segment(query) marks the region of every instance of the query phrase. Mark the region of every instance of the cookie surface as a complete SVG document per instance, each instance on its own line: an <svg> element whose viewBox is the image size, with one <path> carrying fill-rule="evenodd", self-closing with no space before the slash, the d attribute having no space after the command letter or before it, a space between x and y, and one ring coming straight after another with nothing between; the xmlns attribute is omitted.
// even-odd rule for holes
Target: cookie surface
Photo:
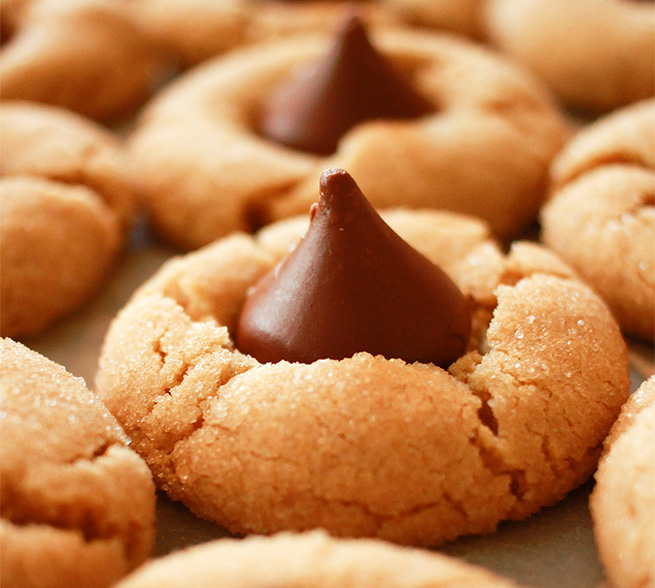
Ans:
<svg viewBox="0 0 655 588"><path fill-rule="evenodd" d="M598 548L608 576L614 586L624 588L640 586L647 587L654 585L655 573L655 476L655 377L651 377L634 393L624 407L605 444L605 451L595 475L596 484L590 499L590 505Z"/></svg>
<svg viewBox="0 0 655 588"><path fill-rule="evenodd" d="M1 339L0 344L0 388L2 439L0 446L2 517L0 521L0 574L5 585L18 588L31 586L48 587L81 586L106 587L146 559L151 551L154 539L155 496L151 475L143 461L127 446L128 441L120 426L97 397L88 390L82 380L72 376L62 367L10 339Z"/></svg>
<svg viewBox="0 0 655 588"><path fill-rule="evenodd" d="M375 207L446 208L486 218L496 233L503 237L514 235L534 220L543 197L548 163L568 136L569 129L537 81L490 53L463 40L397 29L373 30L372 41L434 106L435 112L413 121L370 121L357 125L342 137L335 154L322 157L290 149L259 136L255 123L266 97L303 66L314 62L330 48L332 40L326 36L312 36L249 48L206 63L178 80L146 109L130 141L138 179L158 235L186 248L196 248L235 230L251 230L274 220L307 212L315 198L316 182L322 171L331 167L347 168Z"/></svg>
<svg viewBox="0 0 655 588"><path fill-rule="evenodd" d="M60 106L90 117L105 120L127 115L153 92L161 73L162 64L153 49L132 21L127 10L129 3L118 0L28 0L24 2L2 2L3 40L0 56L0 75L2 82L0 93L1 100L25 100Z"/></svg>
<svg viewBox="0 0 655 588"><path fill-rule="evenodd" d="M541 212L542 240L572 266L608 303L626 333L653 342L655 335L655 186L655 101L649 100L622 109L581 130L553 161L551 176L551 197Z"/></svg>
<svg viewBox="0 0 655 588"><path fill-rule="evenodd" d="M575 109L597 112L604 112L653 96L655 89L655 9L651 2L612 0L488 0L481 5L484 13L481 17L487 38L504 53L529 67L542 77L569 106Z"/></svg>
<svg viewBox="0 0 655 588"><path fill-rule="evenodd" d="M445 213L396 210L385 219L408 242L439 264L470 298L473 305L473 333L467 353L446 371L428 364L407 364L362 353L341 361L323 360L308 364L262 364L234 349L231 336L248 288L277 263L304 231L308 219L292 219L272 226L255 237L239 233L167 264L137 292L111 325L103 349L95 387L150 466L160 487L200 516L214 520L237 534L325 528L335 535L380 537L404 544L435 545L464 534L491 532L502 519L520 519L561 498L593 472L601 443L629 391L626 347L606 306L557 259L534 244L518 243L506 258L480 222Z"/></svg>
<svg viewBox="0 0 655 588"><path fill-rule="evenodd" d="M316 531L305 534L282 533L270 538L252 537L242 540L220 540L193 548L147 565L119 584L119 588L142 588L163 586L231 587L278 586L293 586L299 588L322 588L353 585L363 588L371 587L388 588L394 587L431 588L438 586L454 588L471 586L509 588L515 584L483 570L436 553L400 547L374 540L338 540Z"/></svg>
<svg viewBox="0 0 655 588"><path fill-rule="evenodd" d="M0 294L1 298L0 329L3 335L14 337L37 333L77 308L92 295L107 276L126 237L127 230L134 216L135 198L123 154L116 139L105 130L83 118L58 108L18 102L4 102L0 114L0 131L3 143L0 224Z"/></svg>

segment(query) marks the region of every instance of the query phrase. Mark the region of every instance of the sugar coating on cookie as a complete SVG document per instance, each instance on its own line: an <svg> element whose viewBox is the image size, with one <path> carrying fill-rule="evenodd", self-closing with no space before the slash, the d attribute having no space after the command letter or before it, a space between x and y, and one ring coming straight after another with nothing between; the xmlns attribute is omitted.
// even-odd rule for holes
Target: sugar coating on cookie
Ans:
<svg viewBox="0 0 655 588"><path fill-rule="evenodd" d="M135 212L135 197L126 161L116 138L94 123L63 109L21 102L3 102L0 114L0 131L3 143L0 222L0 295L1 299L0 330L3 336L19 337L40 332L87 301L106 278L124 242Z"/></svg>
<svg viewBox="0 0 655 588"><path fill-rule="evenodd" d="M80 586L107 587L141 563L150 555L154 540L155 495L151 475L143 461L128 446L129 442L120 426L95 394L89 391L82 380L71 375L62 367L10 339L1 339L0 344L0 418L2 430L0 449L2 516L0 523L0 573L4 583L17 588L31 586L49 587Z"/></svg>
<svg viewBox="0 0 655 588"><path fill-rule="evenodd" d="M545 80L570 107L583 111L606 112L653 96L655 89L655 8L651 2L620 0L486 0L480 5L482 26L488 40L504 53L529 67Z"/></svg>
<svg viewBox="0 0 655 588"><path fill-rule="evenodd" d="M191 585L202 588L215 586L219 577L221 588L247 588L257 586L293 586L299 588L317 588L356 585L362 588L432 588L436 586L447 586L451 588L478 586L482 588L512 588L515 584L487 571L437 553L401 547L374 540L360 540L334 539L319 530L302 534L280 533L272 537L251 537L241 540L228 539L215 541L188 549L148 564L121 582L116 588L154 588L164 583L172 588Z"/></svg>
<svg viewBox="0 0 655 588"><path fill-rule="evenodd" d="M542 240L577 270L580 276L590 283L606 301L627 334L653 342L655 335L655 204L655 101L647 100L617 111L582 129L553 161L551 172L551 195L541 212Z"/></svg>
<svg viewBox="0 0 655 588"><path fill-rule="evenodd" d="M349 170L376 209L397 206L450 209L485 218L500 237L514 236L534 220L543 198L548 163L569 136L569 127L541 85L532 77L492 53L463 40L405 29L370 27L371 42L434 108L434 113L408 121L374 120L356 125L340 139L336 153L322 157L290 149L264 138L257 130L263 102L301 69L315 63L331 49L332 36L306 36L244 49L209 62L179 78L146 109L129 141L138 181L157 234L185 248L195 249L235 230L252 230L275 220L307 212L315 199L316 179L329 166Z"/></svg>
<svg viewBox="0 0 655 588"><path fill-rule="evenodd" d="M130 113L150 96L163 74L163 64L148 39L144 37L130 15L127 3L104 0L28 0L24 2L3 2L3 38L0 63L0 97L4 100L24 100L60 106L90 117L105 120L113 119Z"/></svg>
<svg viewBox="0 0 655 588"><path fill-rule="evenodd" d="M500 520L522 518L561 498L593 472L603 439L629 392L626 348L616 324L603 302L554 256L535 244L517 243L505 257L482 222L447 213L405 210L385 213L384 218L402 238L442 267L472 302L472 334L466 353L446 370L427 364L410 364L364 353L342 360L320 360L310 364L280 363L262 364L235 348L232 336L248 289L283 258L307 227L308 218L286 220L255 235L236 234L168 263L141 287L112 323L101 352L96 388L150 466L159 486L194 512L240 534L324 528L334 535L382 538L405 544L435 545L464 534L493 532Z"/></svg>
<svg viewBox="0 0 655 588"><path fill-rule="evenodd" d="M616 588L644 587L653 586L655 579L655 448L655 377L650 377L628 400L605 442L605 450L595 476L596 484L590 499L590 505L597 545L609 579Z"/></svg>

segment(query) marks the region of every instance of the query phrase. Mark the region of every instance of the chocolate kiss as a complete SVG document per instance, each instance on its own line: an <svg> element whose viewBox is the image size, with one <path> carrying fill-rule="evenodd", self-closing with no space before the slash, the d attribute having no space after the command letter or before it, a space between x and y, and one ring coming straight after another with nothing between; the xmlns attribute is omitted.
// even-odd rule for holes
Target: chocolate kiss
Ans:
<svg viewBox="0 0 655 588"><path fill-rule="evenodd" d="M292 253L254 287L243 308L237 329L237 348L262 362L293 361L308 363L324 358L341 359L362 351L407 361L432 362L445 368L464 353L469 338L472 321L467 301L457 287L443 271L404 241L380 218L349 174L343 170L330 169L321 176L319 203L312 206L308 231Z"/></svg>
<svg viewBox="0 0 655 588"><path fill-rule="evenodd" d="M323 60L283 87L265 104L259 130L264 136L294 149L322 155L333 153L341 136L357 123L372 119L402 119L418 117L434 110L433 106L415 92L411 85L396 73L390 63L371 46L361 21L356 17L350 17L340 31L335 45Z"/></svg>

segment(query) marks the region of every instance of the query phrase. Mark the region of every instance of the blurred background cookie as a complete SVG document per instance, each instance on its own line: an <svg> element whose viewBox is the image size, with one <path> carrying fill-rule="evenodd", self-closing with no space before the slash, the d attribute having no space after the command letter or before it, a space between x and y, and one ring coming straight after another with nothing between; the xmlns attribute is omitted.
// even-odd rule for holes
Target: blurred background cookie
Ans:
<svg viewBox="0 0 655 588"><path fill-rule="evenodd" d="M468 42L397 27L370 30L368 38L362 23L346 20L336 35L311 36L261 44L212 60L182 76L146 108L129 140L138 180L154 228L160 236L184 248L196 248L234 230L252 230L280 218L307 212L315 198L317 177L329 166L349 169L374 206L381 208L393 206L445 208L485 218L500 237L515 236L535 219L545 191L548 163L569 136L569 126L541 85L529 75L487 51ZM389 68L402 80L404 96L412 92L426 107L415 114L396 117L375 111L385 90L392 96L391 85L382 84L369 72L382 69L387 81ZM305 132L316 127L315 135L338 128L342 135L318 153L286 144L266 132L271 110L275 110L278 127ZM325 78L332 81L322 89L316 80ZM356 86L366 96L363 100L354 90ZM338 126L344 117L349 125Z"/></svg>
<svg viewBox="0 0 655 588"><path fill-rule="evenodd" d="M485 33L488 41L508 56L526 65L547 82L569 107L580 111L605 112L652 96L655 92L655 7L652 2L641 2L636 0L487 0L482 2Z"/></svg>
<svg viewBox="0 0 655 588"><path fill-rule="evenodd" d="M652 343L655 337L655 101L649 100L621 109L582 129L553 161L551 176L552 181L550 198L541 212L542 239L576 270L607 302L625 332Z"/></svg>
<svg viewBox="0 0 655 588"><path fill-rule="evenodd" d="M2 301L0 312L0 333L14 337L37 333L78 307L91 296L106 278L126 238L135 213L135 198L121 147L113 135L89 120L58 108L30 103L4 102L0 110L0 131L4 148L0 165L0 274L0 294Z"/></svg>
<svg viewBox="0 0 655 588"><path fill-rule="evenodd" d="M595 476L596 485L590 499L590 506L598 547L609 579L616 588L650 587L655 583L655 509L655 443L655 377L651 377L633 394L624 406L618 419L605 442L605 449Z"/></svg>
<svg viewBox="0 0 655 588"><path fill-rule="evenodd" d="M158 588L164 582L171 588L180 588L191 585L200 588L253 588L257 586L293 586L297 588L322 588L352 585L355 580L357 588L432 588L436 585L458 588L477 586L481 588L518 588L514 583L478 568L433 552L408 549L373 540L337 540L320 531L304 534L281 533L273 537L251 537L241 541L229 539L207 543L149 564L122 581L116 588Z"/></svg>
<svg viewBox="0 0 655 588"><path fill-rule="evenodd" d="M601 113L653 96L655 92L655 9L652 2L633 0L384 0L400 20L425 28L447 31L474 39L492 46L509 58L530 68L539 78L543 79L568 107L582 114Z"/></svg>
<svg viewBox="0 0 655 588"><path fill-rule="evenodd" d="M1 339L0 344L0 422L3 431L0 449L2 516L0 523L0 573L4 585L16 588L38 587L47 588L79 586L106 588L150 556L154 541L155 495L150 473L141 459L128 446L129 441L120 427L98 398L88 390L81 379L75 378L61 366L9 339Z"/></svg>
<svg viewBox="0 0 655 588"><path fill-rule="evenodd" d="M151 95L161 80L164 70L164 63L156 53L150 42L141 32L127 10L129 3L122 0L3 0L0 4L2 27L2 47L0 51L0 100L26 100L61 106L95 119L109 120L130 114Z"/></svg>

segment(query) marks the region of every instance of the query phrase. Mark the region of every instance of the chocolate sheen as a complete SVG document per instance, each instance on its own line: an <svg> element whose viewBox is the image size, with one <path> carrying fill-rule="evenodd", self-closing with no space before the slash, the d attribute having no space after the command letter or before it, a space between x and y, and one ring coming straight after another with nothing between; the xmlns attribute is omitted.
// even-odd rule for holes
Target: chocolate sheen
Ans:
<svg viewBox="0 0 655 588"><path fill-rule="evenodd" d="M271 272L255 285L243 308L237 330L237 348L263 362L289 361L307 363L326 358L341 359L362 351L388 358L400 358L408 362L430 362L446 367L463 354L470 336L471 318L468 302L450 278L439 268L398 236L380 217L366 199L351 176L343 170L329 169L321 176L319 203L312 206L308 230L293 252Z"/></svg>
<svg viewBox="0 0 655 588"><path fill-rule="evenodd" d="M419 117L434 110L433 106L416 92L409 83L397 73L389 62L372 47L361 21L356 17L350 17L342 27L332 50L318 63L303 71L299 76L280 88L264 106L259 129L264 136L297 150L323 155L332 153L336 150L339 139L353 126L365 120L378 119L403 119Z"/></svg>

